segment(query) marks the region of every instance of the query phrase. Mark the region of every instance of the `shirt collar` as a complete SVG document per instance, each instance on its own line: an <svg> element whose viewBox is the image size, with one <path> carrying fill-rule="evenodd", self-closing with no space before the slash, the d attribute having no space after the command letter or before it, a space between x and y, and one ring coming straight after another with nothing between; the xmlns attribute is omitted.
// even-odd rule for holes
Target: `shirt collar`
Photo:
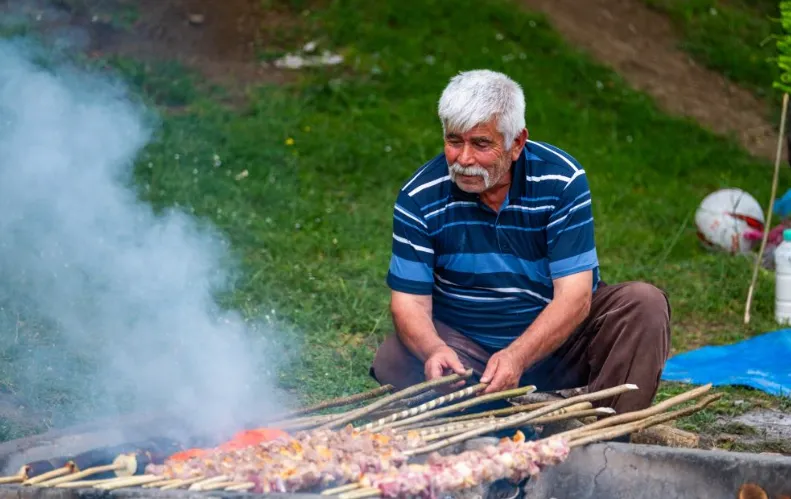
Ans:
<svg viewBox="0 0 791 499"><path fill-rule="evenodd" d="M526 153L527 144L526 144L517 160L512 163L512 178L507 200L513 200L524 196L525 185ZM451 181L451 195L453 199L464 201L479 201L479 195L474 193L468 193L459 188L457 184Z"/></svg>

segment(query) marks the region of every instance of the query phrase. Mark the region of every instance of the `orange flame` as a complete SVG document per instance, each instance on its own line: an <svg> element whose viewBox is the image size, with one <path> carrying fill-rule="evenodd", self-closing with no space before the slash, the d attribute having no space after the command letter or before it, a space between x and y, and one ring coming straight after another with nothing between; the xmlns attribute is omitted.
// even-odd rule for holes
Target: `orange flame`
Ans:
<svg viewBox="0 0 791 499"><path fill-rule="evenodd" d="M220 445L214 449L202 449L198 448L188 449L171 455L167 460L171 462L178 461L185 461L195 457L200 457L214 450L218 450L226 452L253 446L282 437L289 437L288 433L279 429L261 428L241 431L237 433L228 441Z"/></svg>

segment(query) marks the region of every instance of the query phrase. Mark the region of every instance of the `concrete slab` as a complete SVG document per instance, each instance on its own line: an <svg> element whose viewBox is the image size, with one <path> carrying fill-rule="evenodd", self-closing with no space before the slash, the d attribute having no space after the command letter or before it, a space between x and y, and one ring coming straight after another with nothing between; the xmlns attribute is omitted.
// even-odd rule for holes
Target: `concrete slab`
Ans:
<svg viewBox="0 0 791 499"><path fill-rule="evenodd" d="M753 483L763 488L771 498L791 495L791 457L693 449L679 449L648 445L635 445L615 443L602 443L574 449L563 464L545 470L540 476L529 481L525 487L525 497L531 499L590 499L597 498L618 499L622 498L661 499L737 498L739 488L746 483Z"/></svg>

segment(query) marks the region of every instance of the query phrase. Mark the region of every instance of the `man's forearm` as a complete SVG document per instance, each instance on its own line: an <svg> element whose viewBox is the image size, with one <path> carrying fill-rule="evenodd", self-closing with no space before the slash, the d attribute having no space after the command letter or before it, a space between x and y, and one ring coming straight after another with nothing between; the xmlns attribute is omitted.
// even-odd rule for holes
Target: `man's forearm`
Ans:
<svg viewBox="0 0 791 499"><path fill-rule="evenodd" d="M571 334L587 316L589 309L589 301L584 306L580 306L579 298L566 297L553 300L547 306L521 336L514 341L508 348L520 358L525 369L543 359L559 347L569 338Z"/></svg>
<svg viewBox="0 0 791 499"><path fill-rule="evenodd" d="M399 338L406 348L422 361L425 362L432 352L438 348L446 344L439 336L435 329L430 311L419 307L401 307L393 311L393 321Z"/></svg>

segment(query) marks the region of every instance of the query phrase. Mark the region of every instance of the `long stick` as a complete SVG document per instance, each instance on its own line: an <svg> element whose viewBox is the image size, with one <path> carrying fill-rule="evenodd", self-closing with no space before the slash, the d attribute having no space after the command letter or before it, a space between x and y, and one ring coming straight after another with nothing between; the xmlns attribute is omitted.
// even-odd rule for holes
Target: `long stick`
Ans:
<svg viewBox="0 0 791 499"><path fill-rule="evenodd" d="M404 432L436 425L453 423L491 417L512 415L518 413L537 409L553 402L551 401L540 402L497 409L471 414L433 419L429 421L422 421L395 428L395 432Z"/></svg>
<svg viewBox="0 0 791 499"><path fill-rule="evenodd" d="M362 430L368 430L375 429L388 423L394 422L398 420L424 413L440 405L475 394L485 389L489 385L484 383L481 383L441 396L418 406L404 410L377 420L362 426Z"/></svg>
<svg viewBox="0 0 791 499"><path fill-rule="evenodd" d="M393 402L422 392L428 389L450 384L460 380L469 378L473 374L473 369L468 369L464 375L453 374L415 385L409 387L387 396L359 409L351 411L336 419L318 427L318 429L333 429L353 421Z"/></svg>
<svg viewBox="0 0 791 499"><path fill-rule="evenodd" d="M22 485L33 485L74 472L76 466L72 463L68 463L64 466L56 469L42 474L24 481Z"/></svg>
<svg viewBox="0 0 791 499"><path fill-rule="evenodd" d="M389 392L393 390L394 386L387 384L374 389L349 396L341 397L322 402L309 406L287 412L278 416L278 419L285 419L304 414L306 414L329 408L339 407L374 398Z"/></svg>
<svg viewBox="0 0 791 499"><path fill-rule="evenodd" d="M454 413L467 408L489 402L506 399L524 395L535 390L535 386L531 385L515 389L507 390L477 396L471 399L433 410L414 416L381 426L377 429L384 429L389 428L393 429L408 425L447 414Z"/></svg>
<svg viewBox="0 0 791 499"><path fill-rule="evenodd" d="M324 490L319 495L337 495L341 493L347 492L359 488L360 486L359 482L355 482Z"/></svg>
<svg viewBox="0 0 791 499"><path fill-rule="evenodd" d="M26 480L26 478L25 474L20 473L20 474L12 476L8 476L0 478L0 484L6 484L22 482Z"/></svg>
<svg viewBox="0 0 791 499"><path fill-rule="evenodd" d="M80 480L69 482L59 484L54 486L54 488L86 488L93 487L100 484L109 482L115 480L115 478L108 478L110 479L88 480Z"/></svg>
<svg viewBox="0 0 791 499"><path fill-rule="evenodd" d="M416 431L418 435L422 437L459 429L464 428L468 429L478 425L504 419L505 418L496 418L492 416L484 416L474 419L448 423L444 423L412 431ZM536 422L545 418L554 417L568 413L574 413L592 408L591 402L582 402L556 411L531 422Z"/></svg>
<svg viewBox="0 0 791 499"><path fill-rule="evenodd" d="M255 487L255 483L253 482L246 482L239 484L230 486L224 489L227 491L246 491Z"/></svg>
<svg viewBox="0 0 791 499"><path fill-rule="evenodd" d="M297 430L311 428L327 422L337 418L343 413L338 414L331 414L301 418L290 420L285 420L267 424L267 426L284 430Z"/></svg>
<svg viewBox="0 0 791 499"><path fill-rule="evenodd" d="M50 487L64 483L76 481L89 476L109 471L115 471L123 468L125 466L118 464L108 464L110 465L97 466L81 471L56 478L37 484L41 487Z"/></svg>
<svg viewBox="0 0 791 499"><path fill-rule="evenodd" d="M146 483L161 480L162 477L155 475L136 475L138 476L124 477L96 485L94 488L105 490L112 490L132 486L142 485Z"/></svg>
<svg viewBox="0 0 791 499"><path fill-rule="evenodd" d="M403 454L410 456L432 452L453 444L467 440L489 432L512 428L520 425L525 422L550 413L559 409L581 402L599 400L639 388L633 384L624 384L603 390L571 397L551 403L544 407L524 414L519 414L505 418L506 421L488 424L483 426L420 448L407 450Z"/></svg>
<svg viewBox="0 0 791 499"><path fill-rule="evenodd" d="M337 497L340 499L362 499L370 497L378 497L382 492L377 488L370 487L366 487L355 490L341 494Z"/></svg>
<svg viewBox="0 0 791 499"><path fill-rule="evenodd" d="M142 486L142 488L158 488L168 484L180 482L176 479L169 479L165 478L163 479L155 482L147 483Z"/></svg>
<svg viewBox="0 0 791 499"><path fill-rule="evenodd" d="M219 475L209 478L193 483L188 489L188 490L198 491L203 490L202 487L208 485L215 483L227 481L230 479L227 475Z"/></svg>
<svg viewBox="0 0 791 499"><path fill-rule="evenodd" d="M680 404L696 398L712 389L712 384L710 383L675 396L655 405L642 410L634 411L607 418L585 426L559 433L556 436L567 438L573 438L580 434L588 432L596 429L634 421L655 415Z"/></svg>
<svg viewBox="0 0 791 499"><path fill-rule="evenodd" d="M159 487L160 490L170 490L175 489L205 480L205 477L201 476L202 477L195 477L187 479L176 479L176 481Z"/></svg>
<svg viewBox="0 0 791 499"><path fill-rule="evenodd" d="M786 121L789 97L788 93L783 94L780 128L778 139L771 190L770 201L767 207L766 219L760 248L756 259L745 305L744 324L749 324L750 320L750 312L754 290L762 260L762 256L766 246L771 225L771 220L778 182L782 150L785 137Z"/></svg>
<svg viewBox="0 0 791 499"><path fill-rule="evenodd" d="M685 408L670 412L653 416L640 420L590 432L570 441L569 446L576 447L590 443L614 438L625 435L668 421L677 419L694 413L703 409L714 401L720 398L723 394L719 393L710 395L700 400L697 404Z"/></svg>
<svg viewBox="0 0 791 499"><path fill-rule="evenodd" d="M590 416L599 416L612 414L614 410L610 408L601 407L603 408L587 409L561 414L542 416L528 422L532 425L538 425L570 419L575 419ZM471 422L455 423L464 426L454 428L452 425L448 428L422 436L423 442L429 442L462 433L481 424L485 424L491 422L492 417L487 420L479 423Z"/></svg>

